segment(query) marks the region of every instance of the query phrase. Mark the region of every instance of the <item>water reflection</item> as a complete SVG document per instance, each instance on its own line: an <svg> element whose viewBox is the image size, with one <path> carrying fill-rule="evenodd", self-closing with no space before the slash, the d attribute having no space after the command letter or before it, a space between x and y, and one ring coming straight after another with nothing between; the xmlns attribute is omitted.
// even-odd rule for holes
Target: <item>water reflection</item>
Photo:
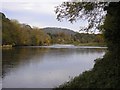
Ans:
<svg viewBox="0 0 120 90"><path fill-rule="evenodd" d="M2 73L4 78L5 73L9 72L11 70L9 69L14 69L18 67L20 66L18 65L22 65L20 64L24 65L31 62L32 59L30 59L36 57L37 59L38 55L40 59L41 57L42 58L44 53L47 52L48 49L40 48L41 49L27 48L13 48L11 49L3 49L2 52ZM38 61L43 60L41 59Z"/></svg>
<svg viewBox="0 0 120 90"><path fill-rule="evenodd" d="M13 48L8 50L4 49L2 51L3 69L2 68L3 83L3 87L13 88L17 87L18 88L40 88L44 87L48 88L57 86L62 83L70 79L70 77L73 77L80 74L80 73L93 67L94 63L94 59L95 59L103 55L105 51L105 49L97 48L55 48L45 48L27 47L23 47L21 48Z"/></svg>

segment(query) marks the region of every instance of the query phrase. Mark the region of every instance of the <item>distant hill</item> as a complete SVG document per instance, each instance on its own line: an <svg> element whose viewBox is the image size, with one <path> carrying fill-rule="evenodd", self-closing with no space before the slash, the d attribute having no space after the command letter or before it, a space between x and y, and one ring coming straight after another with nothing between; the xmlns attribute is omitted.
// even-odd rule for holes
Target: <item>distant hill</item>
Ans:
<svg viewBox="0 0 120 90"><path fill-rule="evenodd" d="M45 33L56 34L63 32L63 33L71 35L74 35L78 32L75 32L69 29L63 28L50 27L46 27L48 28L43 28L43 29Z"/></svg>

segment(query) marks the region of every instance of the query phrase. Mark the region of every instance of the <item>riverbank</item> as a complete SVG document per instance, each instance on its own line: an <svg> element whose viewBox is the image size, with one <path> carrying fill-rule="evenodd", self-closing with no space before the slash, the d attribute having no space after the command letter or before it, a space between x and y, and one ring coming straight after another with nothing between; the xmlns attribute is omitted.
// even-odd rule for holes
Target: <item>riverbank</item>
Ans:
<svg viewBox="0 0 120 90"><path fill-rule="evenodd" d="M74 43L75 46L95 46L106 47L106 44L104 43Z"/></svg>
<svg viewBox="0 0 120 90"><path fill-rule="evenodd" d="M68 45L81 46L96 46L105 47L107 46L103 43L72 43L70 44L57 44L45 45L38 45L40 46L45 46L58 45ZM6 48L19 47L28 46L32 46L30 45L13 45L15 46L11 45L1 45L0 48ZM37 46L37 45L33 45L36 46Z"/></svg>
<svg viewBox="0 0 120 90"><path fill-rule="evenodd" d="M10 45L1 45L0 48L12 48L14 46Z"/></svg>
<svg viewBox="0 0 120 90"><path fill-rule="evenodd" d="M93 68L94 69L92 69L88 71L86 71L67 82L66 82L54 89L55 90L59 89L60 90L65 90L69 88L73 88L71 89L78 88L102 88L100 89L105 88L120 88L119 83L119 79L120 81L118 73L119 69L120 70L118 66L116 64L118 63L114 63L120 60L114 56L109 52L110 53L106 53L103 58L99 59L97 59L95 60L95 64ZM113 60L115 61L113 64Z"/></svg>

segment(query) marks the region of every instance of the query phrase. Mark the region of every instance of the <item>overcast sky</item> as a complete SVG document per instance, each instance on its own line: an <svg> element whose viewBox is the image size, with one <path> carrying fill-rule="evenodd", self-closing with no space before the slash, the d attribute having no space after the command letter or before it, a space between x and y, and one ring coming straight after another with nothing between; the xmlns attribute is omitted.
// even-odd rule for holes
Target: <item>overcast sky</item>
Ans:
<svg viewBox="0 0 120 90"><path fill-rule="evenodd" d="M57 21L56 16L54 10L55 10L55 6L59 5L64 1L69 1L67 0L4 0L0 1L0 2L2 5L2 9L1 11L10 19L17 19L20 23L24 23L28 24L32 26L36 26L41 28L48 27L58 27L71 29L75 31L79 31L79 30L81 26L84 26L88 23L84 22L86 21L80 20L77 22L72 24L68 22L65 20L62 22Z"/></svg>

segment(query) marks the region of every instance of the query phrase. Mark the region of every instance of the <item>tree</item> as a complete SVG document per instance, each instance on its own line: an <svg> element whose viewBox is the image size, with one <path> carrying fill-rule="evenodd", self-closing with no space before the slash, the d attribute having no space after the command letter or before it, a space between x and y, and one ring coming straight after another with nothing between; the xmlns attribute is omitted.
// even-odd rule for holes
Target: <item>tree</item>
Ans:
<svg viewBox="0 0 120 90"><path fill-rule="evenodd" d="M57 6L55 12L57 16L58 21L62 21L63 19L64 18L72 23L75 21L80 19L80 18L89 20L88 21L89 26L88 24L88 26L80 30L88 31L86 32L90 31L94 26L94 29L98 29L103 23L104 19L104 17L106 14L106 12L104 12L104 7L105 7L109 4L106 2L64 2L59 6Z"/></svg>
<svg viewBox="0 0 120 90"><path fill-rule="evenodd" d="M102 29L106 40L107 42L108 47L112 49L112 50L115 49L116 45L118 47L120 43L118 42L120 41L118 37L120 36L118 31L116 30L119 30L119 11L118 7L119 9L119 4L120 2L112 3L114 2L109 3L103 2L63 2L61 5L56 7L56 12L57 18L59 21L63 19L64 18L65 18L69 21L72 22L78 20L80 18L84 18L88 20L89 24L89 26L85 29L83 30L88 31L89 31L93 28L95 27L96 28ZM107 16L106 14L107 11ZM113 12L114 11L116 12Z"/></svg>
<svg viewBox="0 0 120 90"><path fill-rule="evenodd" d="M49 45L51 43L51 39L49 35L43 32L43 30L39 29L41 28L35 27L31 28L30 26L26 24L22 24L20 23L16 20L11 20L7 18L6 17L3 13L0 13L0 15L3 17L1 18L0 19L1 23L2 21L2 45L8 45L17 46L21 46L28 45L26 46L31 45Z"/></svg>
<svg viewBox="0 0 120 90"><path fill-rule="evenodd" d="M9 21L9 19L4 16L6 15L1 14L3 15L2 18L2 44L6 45L4 44L16 45L17 44L17 40L15 40L19 38L17 37L18 35L16 27L14 23L13 22L12 23L10 19Z"/></svg>
<svg viewBox="0 0 120 90"><path fill-rule="evenodd" d="M103 34L98 34L95 39L94 41L98 43L104 43L104 41Z"/></svg>
<svg viewBox="0 0 120 90"><path fill-rule="evenodd" d="M102 2L65 2L56 8L57 19L60 20L65 17L68 21L72 22L80 18L80 17L84 17L89 20L89 25L85 30L89 31L91 28L95 27L100 29L100 27L103 31L104 36L107 43L108 48L108 52L106 53L102 59L98 59L95 64L93 69L91 71L87 71L82 74L69 82L64 84L59 87L63 89L66 88L120 88L120 53L119 55L120 47L120 24L119 26L120 18L120 2L100 3ZM106 15L101 15L104 13L104 9L107 13ZM99 17L99 18L96 17L100 16Z"/></svg>
<svg viewBox="0 0 120 90"><path fill-rule="evenodd" d="M103 27L105 31L104 33L108 47L111 52L116 51L114 52L118 54L115 55L117 55L120 56L120 55L118 55L119 51L120 51L120 30L119 32L120 28L120 24L119 26L120 19L119 15L120 17L120 2L116 3L110 3L108 7L106 7L107 11L107 13L105 21Z"/></svg>

